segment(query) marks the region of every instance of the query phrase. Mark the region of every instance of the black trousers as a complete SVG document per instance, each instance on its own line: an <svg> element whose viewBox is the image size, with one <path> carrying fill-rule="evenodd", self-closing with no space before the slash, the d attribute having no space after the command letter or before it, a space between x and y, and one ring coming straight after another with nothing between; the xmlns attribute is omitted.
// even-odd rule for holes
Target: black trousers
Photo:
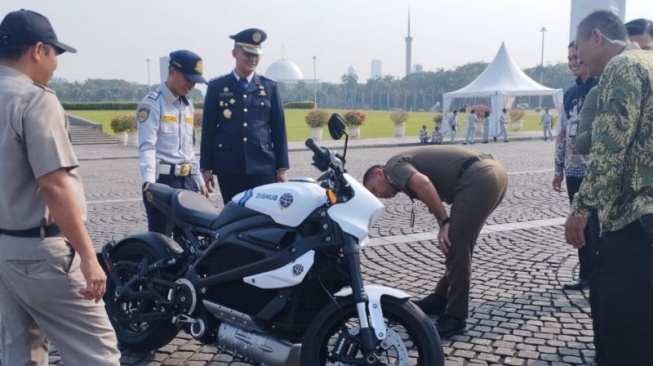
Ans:
<svg viewBox="0 0 653 366"><path fill-rule="evenodd" d="M605 233L600 244L600 267L598 287L598 303L600 307L600 321L595 332L600 336L602 352L598 365L603 366L649 366L653 364L653 238L647 236L643 225L638 220L618 231Z"/></svg>
<svg viewBox="0 0 653 366"><path fill-rule="evenodd" d="M597 242L592 240L592 238L597 238L599 234L598 227L594 228L595 232L592 232L592 225L586 225L584 232L585 240L586 242L584 246L578 249L579 265L579 279L589 281L594 270L596 260L595 256L597 251ZM570 204L573 200L573 195L577 193L582 182L583 178L581 178L566 176L566 183Z"/></svg>
<svg viewBox="0 0 653 366"><path fill-rule="evenodd" d="M263 185L277 182L276 174L271 174L267 175L239 175L235 176L225 175L221 175L217 176L220 189L224 204L226 205L237 194L250 189Z"/></svg>
<svg viewBox="0 0 653 366"><path fill-rule="evenodd" d="M145 192L142 192L143 200L148 221L148 231L157 232L166 235L171 235L172 231L172 227L168 227L169 225L167 217L148 202L145 195ZM199 191L199 187L197 187L197 183L190 176L184 177L179 177L172 175L160 175L156 182L158 183L165 184L173 188L187 189L195 192Z"/></svg>

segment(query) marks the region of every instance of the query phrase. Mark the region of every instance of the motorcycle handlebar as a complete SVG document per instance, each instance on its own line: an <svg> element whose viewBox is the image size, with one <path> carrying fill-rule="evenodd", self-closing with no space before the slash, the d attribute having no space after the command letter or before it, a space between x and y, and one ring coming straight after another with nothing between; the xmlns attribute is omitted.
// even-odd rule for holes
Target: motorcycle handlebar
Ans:
<svg viewBox="0 0 653 366"><path fill-rule="evenodd" d="M307 147L320 157L326 157L326 156L325 152L310 138L305 141L305 146Z"/></svg>

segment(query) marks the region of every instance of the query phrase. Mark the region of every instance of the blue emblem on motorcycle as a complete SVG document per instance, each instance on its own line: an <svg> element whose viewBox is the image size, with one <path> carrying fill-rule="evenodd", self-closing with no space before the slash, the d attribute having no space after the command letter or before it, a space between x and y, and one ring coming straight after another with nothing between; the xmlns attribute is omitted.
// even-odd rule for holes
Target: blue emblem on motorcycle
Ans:
<svg viewBox="0 0 653 366"><path fill-rule="evenodd" d="M298 276L303 273L304 269L303 265L301 264L295 264L292 269L292 272L294 276Z"/></svg>
<svg viewBox="0 0 653 366"><path fill-rule="evenodd" d="M281 209L285 209L289 208L292 204L293 202L293 198L292 194L288 193L284 193L279 199L279 205Z"/></svg>

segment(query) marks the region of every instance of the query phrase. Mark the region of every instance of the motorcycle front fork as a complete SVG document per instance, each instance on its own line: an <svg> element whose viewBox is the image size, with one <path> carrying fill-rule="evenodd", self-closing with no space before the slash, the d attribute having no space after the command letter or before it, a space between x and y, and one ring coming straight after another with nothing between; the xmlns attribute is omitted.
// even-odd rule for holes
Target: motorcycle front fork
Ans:
<svg viewBox="0 0 653 366"><path fill-rule="evenodd" d="M374 353L376 346L376 338L373 330L369 324L367 310L367 305L368 299L364 287L360 266L360 245L355 241L353 237L346 237L343 249L343 253L346 260L351 281L352 294L356 307L359 320L360 330L359 336L362 342L363 352L369 364L376 362L376 356Z"/></svg>

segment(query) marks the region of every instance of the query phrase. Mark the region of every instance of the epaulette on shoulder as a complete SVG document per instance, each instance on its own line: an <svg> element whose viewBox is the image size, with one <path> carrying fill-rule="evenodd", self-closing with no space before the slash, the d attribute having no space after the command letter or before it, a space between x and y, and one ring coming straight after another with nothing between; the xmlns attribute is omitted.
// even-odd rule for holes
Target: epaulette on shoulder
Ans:
<svg viewBox="0 0 653 366"><path fill-rule="evenodd" d="M53 94L56 94L56 92L48 87L37 83L34 83L32 84L43 90L49 92Z"/></svg>
<svg viewBox="0 0 653 366"><path fill-rule="evenodd" d="M156 90L149 93L146 97L148 99L156 100L161 95L161 91L160 90Z"/></svg>
<svg viewBox="0 0 653 366"><path fill-rule="evenodd" d="M274 83L278 83L277 80L271 78L264 75L260 75L259 73L259 77L267 81L270 81Z"/></svg>
<svg viewBox="0 0 653 366"><path fill-rule="evenodd" d="M216 77L209 80L209 83L211 83L219 81L224 78L232 74L230 73L226 74L224 74Z"/></svg>

